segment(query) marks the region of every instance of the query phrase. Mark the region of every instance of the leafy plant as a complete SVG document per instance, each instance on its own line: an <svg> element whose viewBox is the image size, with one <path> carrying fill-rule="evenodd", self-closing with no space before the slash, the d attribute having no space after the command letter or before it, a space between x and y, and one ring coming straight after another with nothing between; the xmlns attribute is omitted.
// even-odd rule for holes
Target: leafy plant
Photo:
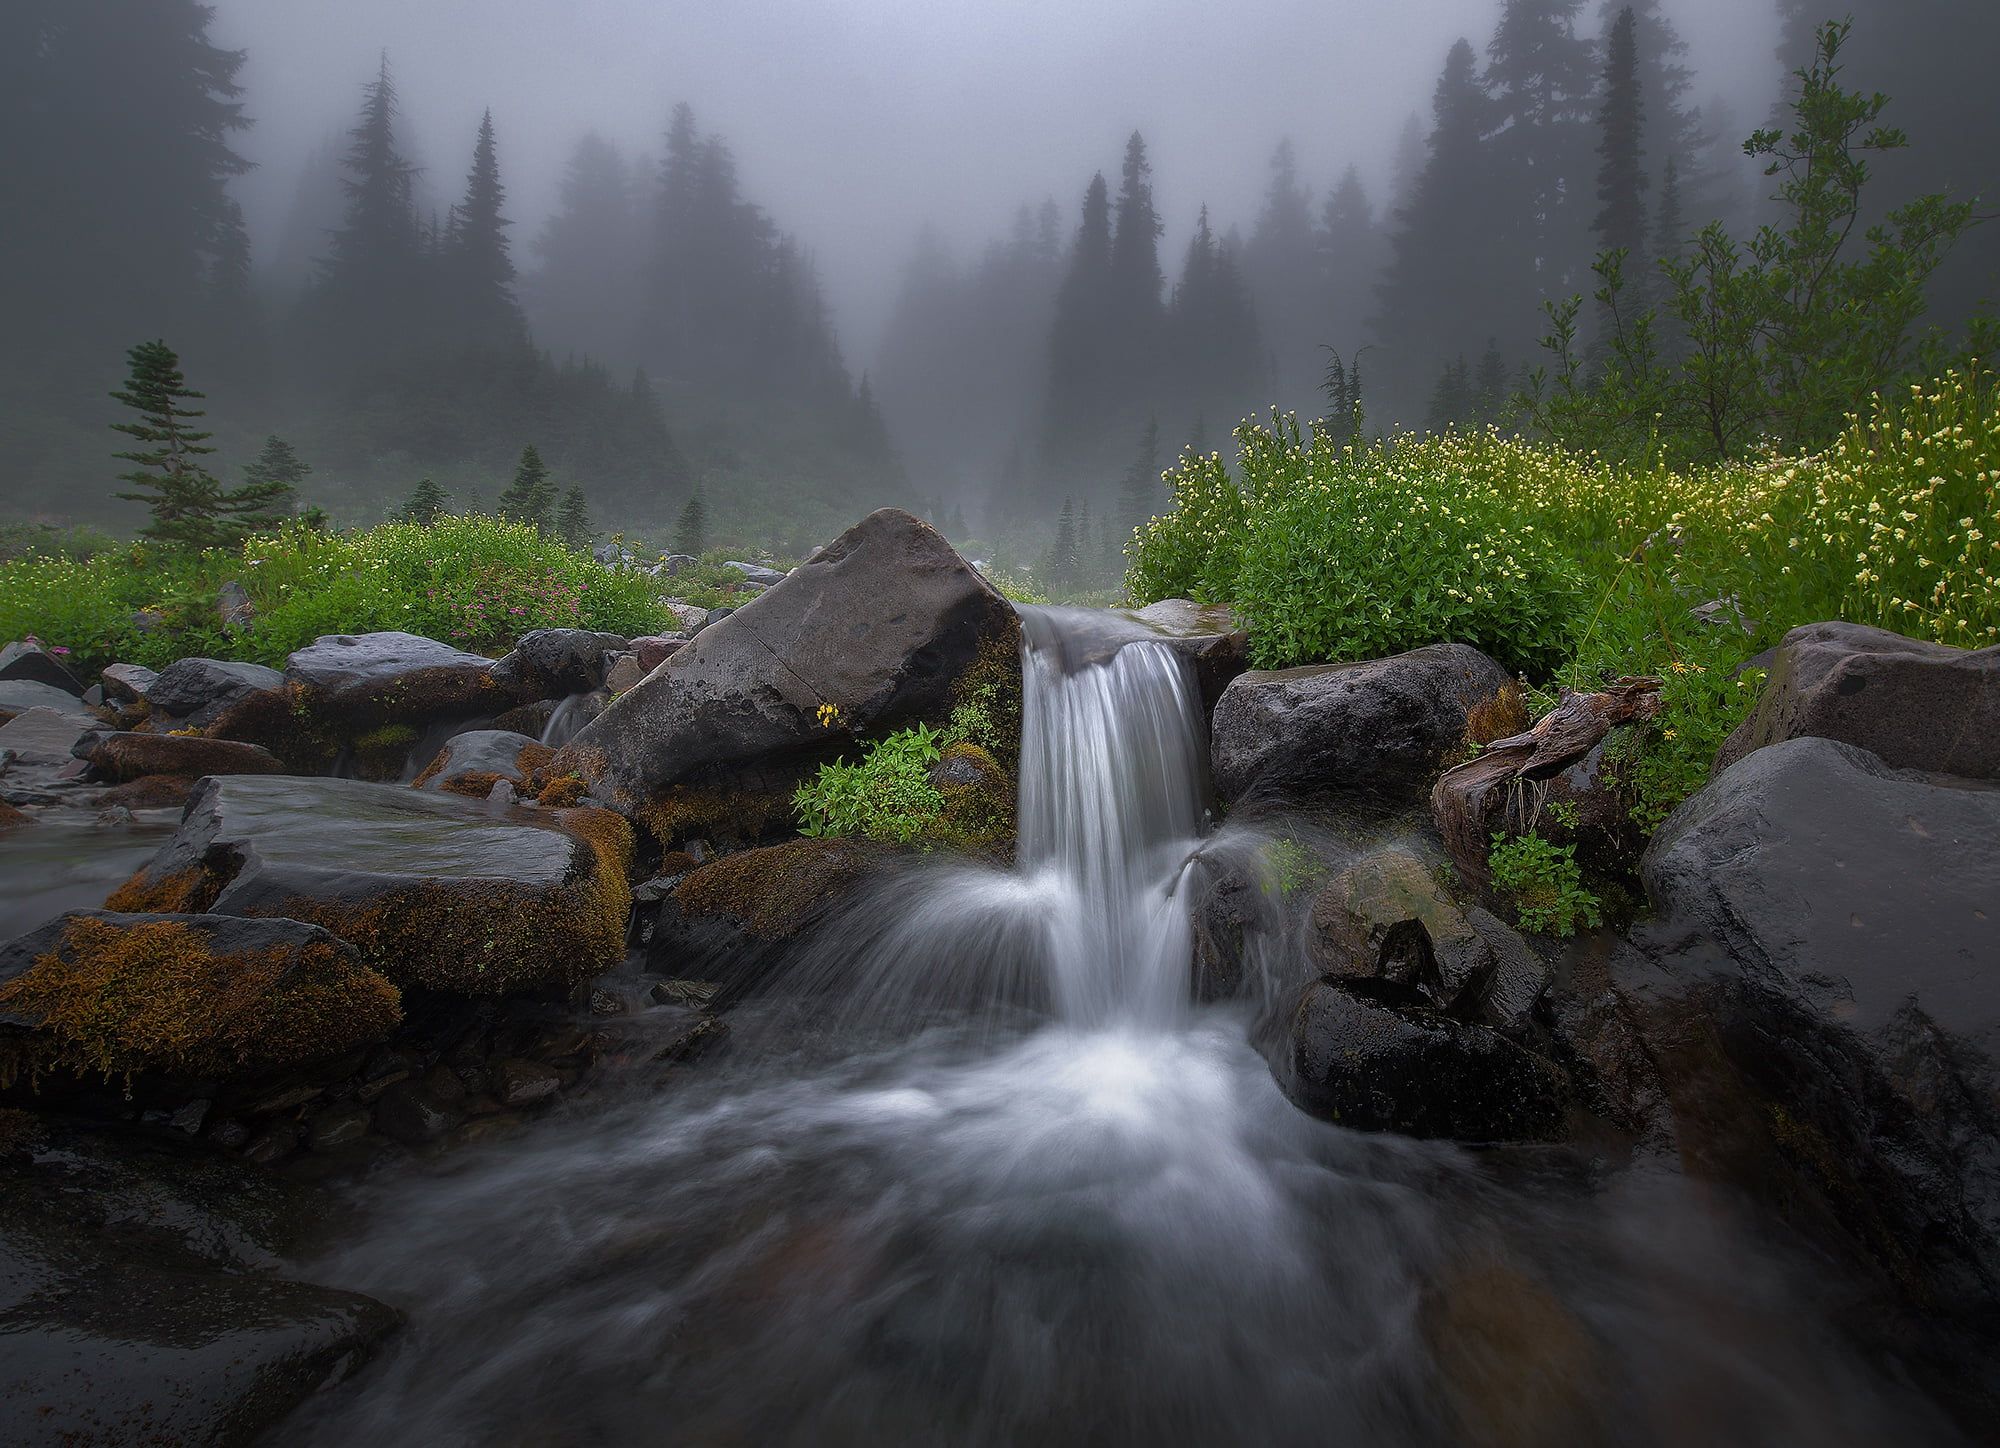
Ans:
<svg viewBox="0 0 2000 1448"><path fill-rule="evenodd" d="M930 766L941 757L940 733L920 724L873 743L856 765L838 761L821 765L816 778L795 790L793 805L803 834L814 837L855 835L905 844L919 841L944 810L944 798L930 781Z"/></svg>
<svg viewBox="0 0 2000 1448"><path fill-rule="evenodd" d="M1573 844L1558 846L1533 832L1511 837L1504 833L1494 833L1488 861L1494 885L1514 900L1520 929L1537 933L1550 933L1566 938L1574 934L1579 924L1594 928L1602 924L1601 901L1585 887Z"/></svg>

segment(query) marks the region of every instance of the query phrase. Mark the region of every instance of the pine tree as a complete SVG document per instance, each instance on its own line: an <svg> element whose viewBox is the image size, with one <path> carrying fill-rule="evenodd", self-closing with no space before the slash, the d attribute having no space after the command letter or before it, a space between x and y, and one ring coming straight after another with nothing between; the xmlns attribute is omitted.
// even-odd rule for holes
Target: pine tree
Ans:
<svg viewBox="0 0 2000 1448"><path fill-rule="evenodd" d="M1109 320L1117 358L1129 379L1120 399L1144 397L1151 377L1162 318L1163 273L1158 258L1158 240L1164 229L1154 204L1149 160L1143 136L1134 130L1126 145L1109 259Z"/></svg>
<svg viewBox="0 0 2000 1448"><path fill-rule="evenodd" d="M444 513L449 500L449 494L430 477L420 479L398 512L398 519L428 526Z"/></svg>
<svg viewBox="0 0 2000 1448"><path fill-rule="evenodd" d="M1488 51L1487 86L1492 98L1489 125L1494 212L1488 219L1491 249L1511 305L1494 330L1509 341L1540 334L1542 304L1567 297L1587 276L1591 259L1585 197L1592 169L1591 101L1597 87L1591 44L1576 34L1575 23L1584 0L1505 0Z"/></svg>
<svg viewBox="0 0 2000 1448"><path fill-rule="evenodd" d="M375 79L366 86L360 120L350 132L341 185L346 204L342 224L331 236L328 254L319 262L319 276L306 312L318 335L311 345L336 372L371 365L385 351L426 332L436 309L426 281L422 239L413 203L416 168L399 152L395 130L400 105L385 53Z"/></svg>
<svg viewBox="0 0 2000 1448"><path fill-rule="evenodd" d="M1297 406L1310 391L1321 325L1313 302L1320 291L1319 264L1309 197L1299 181L1293 146L1288 138L1280 142L1269 162L1270 178L1262 208L1243 253L1243 272L1277 370L1273 380L1278 396L1286 406Z"/></svg>
<svg viewBox="0 0 2000 1448"><path fill-rule="evenodd" d="M479 128L463 199L452 207L443 247L455 315L451 320L452 341L507 342L522 340L524 330L513 288L516 274L505 229L513 223L504 215L505 189L500 178L491 109L486 110Z"/></svg>
<svg viewBox="0 0 2000 1448"><path fill-rule="evenodd" d="M272 434L266 440L257 458L242 467L244 486L241 490L244 503L253 503L274 515L289 513L295 505L299 487L314 470L297 455L290 443Z"/></svg>
<svg viewBox="0 0 2000 1448"><path fill-rule="evenodd" d="M523 448L511 485L499 496L498 505L501 516L514 521L530 524L545 533L553 532L556 491L538 451L532 443Z"/></svg>
<svg viewBox="0 0 2000 1448"><path fill-rule="evenodd" d="M707 505L702 487L698 484L692 492L677 521L673 548L679 553L699 557L706 551L708 528Z"/></svg>
<svg viewBox="0 0 2000 1448"><path fill-rule="evenodd" d="M1641 275L1648 232L1644 192L1648 183L1643 163L1645 118L1640 84L1635 13L1629 5L1620 11L1608 35L1602 99L1598 115L1600 131L1597 191L1600 209L1591 226L1603 251L1625 251L1627 275Z"/></svg>
<svg viewBox="0 0 2000 1448"><path fill-rule="evenodd" d="M195 550L238 547L248 532L275 524L281 515L273 504L289 487L253 483L228 491L198 460L216 450L206 445L211 434L190 425L205 412L184 405L205 395L187 387L177 355L161 339L137 345L128 352L130 371L125 387L110 395L139 415L137 421L112 423L113 429L135 440L140 446L114 455L137 466L118 478L133 485L133 491L116 493L117 498L146 503L152 518L140 535L171 548Z"/></svg>
<svg viewBox="0 0 2000 1448"><path fill-rule="evenodd" d="M581 487L572 485L564 495L556 528L557 534L569 549L580 552L588 549L593 533L585 495Z"/></svg>
<svg viewBox="0 0 2000 1448"><path fill-rule="evenodd" d="M1066 496L1059 516L1055 538L1044 560L1042 571L1046 585L1052 593L1063 594L1074 591L1077 586L1079 560L1073 500Z"/></svg>
<svg viewBox="0 0 2000 1448"><path fill-rule="evenodd" d="M1669 157L1663 170L1661 194L1653 225L1652 254L1661 260L1678 256L1687 246L1679 164L1675 158Z"/></svg>
<svg viewBox="0 0 2000 1448"><path fill-rule="evenodd" d="M1507 369L1496 339L1490 339L1482 355L1472 393L1472 415L1481 423L1498 424L1506 409L1510 389Z"/></svg>
<svg viewBox="0 0 2000 1448"><path fill-rule="evenodd" d="M1314 237L1317 267L1316 346L1359 347L1385 258L1384 241L1357 167L1349 165L1326 199Z"/></svg>
<svg viewBox="0 0 2000 1448"><path fill-rule="evenodd" d="M1172 364L1176 373L1176 400L1185 414L1212 409L1235 415L1259 404L1257 393L1266 379L1265 352L1260 340L1256 309L1229 245L1215 241L1206 208L1202 206L1169 313Z"/></svg>
<svg viewBox="0 0 2000 1448"><path fill-rule="evenodd" d="M560 188L557 207L533 245L541 263L522 288L538 340L556 350L569 349L604 360L627 360L636 355L631 330L632 297L640 293L642 239L630 168L615 147L594 132L581 138L568 160Z"/></svg>
<svg viewBox="0 0 2000 1448"><path fill-rule="evenodd" d="M1102 173L1094 175L1085 193L1078 230L1072 245L1067 269L1056 298L1048 349L1047 433L1052 448L1064 449L1102 421L1113 367L1109 344L1111 319L1109 305L1112 238L1108 189Z"/></svg>
<svg viewBox="0 0 2000 1448"><path fill-rule="evenodd" d="M1427 418L1427 427L1434 432L1443 432L1467 420L1472 414L1474 403L1473 383L1466 359L1462 356L1445 366L1434 388Z"/></svg>
<svg viewBox="0 0 2000 1448"><path fill-rule="evenodd" d="M1159 431L1157 420L1150 418L1140 436L1137 451L1120 482L1118 524L1121 535L1127 536L1154 517L1160 502L1160 482ZM1199 452L1199 442L1190 445Z"/></svg>

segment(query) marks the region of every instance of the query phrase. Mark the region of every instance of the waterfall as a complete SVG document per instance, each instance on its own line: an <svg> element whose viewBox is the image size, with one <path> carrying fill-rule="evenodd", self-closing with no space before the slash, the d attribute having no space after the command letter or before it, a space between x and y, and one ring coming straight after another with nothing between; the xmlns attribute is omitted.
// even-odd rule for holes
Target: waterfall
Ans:
<svg viewBox="0 0 2000 1448"><path fill-rule="evenodd" d="M1188 993L1189 935L1185 904L1175 889L1200 827L1205 751L1203 716L1189 667L1169 645L1149 639L1111 639L1095 650L1078 647L1100 641L1087 613L1024 608L1024 723L1019 780L1019 865L1023 873L1044 878L1059 909L1050 921L1049 982L1060 1016L1077 1026L1119 1021L1163 1026L1183 1014Z"/></svg>

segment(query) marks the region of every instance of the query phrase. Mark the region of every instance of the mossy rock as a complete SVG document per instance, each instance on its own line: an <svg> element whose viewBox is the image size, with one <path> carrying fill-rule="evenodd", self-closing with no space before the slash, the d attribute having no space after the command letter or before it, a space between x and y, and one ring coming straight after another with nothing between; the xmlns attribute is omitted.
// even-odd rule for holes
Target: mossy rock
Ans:
<svg viewBox="0 0 2000 1448"><path fill-rule="evenodd" d="M401 1019L399 991L327 930L294 920L76 911L0 948L0 1059L9 1077L61 1069L124 1077L144 1073L219 1079L311 1063L384 1038Z"/></svg>
<svg viewBox="0 0 2000 1448"><path fill-rule="evenodd" d="M111 909L169 910L308 920L356 946L365 961L398 984L477 996L570 985L622 959L629 908L630 826L607 811L499 809L452 796L348 780L242 776L201 781L173 840L111 898Z"/></svg>
<svg viewBox="0 0 2000 1448"><path fill-rule="evenodd" d="M976 854L1003 853L1010 847L1016 829L1016 802L1013 781L991 753L977 745L963 742L948 746L930 772L930 780L945 802L934 843Z"/></svg>

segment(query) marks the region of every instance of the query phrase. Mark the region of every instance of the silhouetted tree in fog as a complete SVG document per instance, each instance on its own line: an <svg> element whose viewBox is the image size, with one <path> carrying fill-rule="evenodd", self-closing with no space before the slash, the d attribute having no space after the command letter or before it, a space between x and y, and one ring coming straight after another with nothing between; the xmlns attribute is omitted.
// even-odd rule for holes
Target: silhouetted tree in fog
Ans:
<svg viewBox="0 0 2000 1448"><path fill-rule="evenodd" d="M1270 177L1262 207L1243 252L1242 267L1273 364L1271 381L1276 398L1288 406L1299 406L1311 391L1317 366L1317 347L1326 340L1325 320L1320 313L1319 261L1309 198L1298 177L1294 150L1289 139L1280 142L1269 162Z"/></svg>
<svg viewBox="0 0 2000 1448"><path fill-rule="evenodd" d="M1625 250L1627 275L1638 277L1646 261L1647 225L1643 102L1639 83L1635 14L1629 6L1620 11L1607 38L1603 94L1598 116L1600 130L1597 193L1600 208L1592 226L1601 250Z"/></svg>
<svg viewBox="0 0 2000 1448"><path fill-rule="evenodd" d="M1213 237L1207 207L1202 206L1169 311L1168 354L1176 373L1169 395L1185 416L1211 410L1234 417L1260 404L1261 385L1268 382L1265 351L1260 342L1257 312L1230 247ZM1305 273L1294 305L1298 312L1308 312L1313 292L1309 272Z"/></svg>
<svg viewBox="0 0 2000 1448"><path fill-rule="evenodd" d="M514 292L515 270L505 229L513 223L503 214L505 190L500 177L491 109L486 110L479 128L464 196L452 209L442 252L450 314L446 322L454 341L478 344L519 344L525 340L525 327Z"/></svg>
<svg viewBox="0 0 2000 1448"><path fill-rule="evenodd" d="M566 164L556 209L534 244L540 267L523 280L524 297L539 340L559 352L574 351L608 362L634 356L631 316L638 290L640 235L630 169L616 148L593 131L579 141Z"/></svg>

